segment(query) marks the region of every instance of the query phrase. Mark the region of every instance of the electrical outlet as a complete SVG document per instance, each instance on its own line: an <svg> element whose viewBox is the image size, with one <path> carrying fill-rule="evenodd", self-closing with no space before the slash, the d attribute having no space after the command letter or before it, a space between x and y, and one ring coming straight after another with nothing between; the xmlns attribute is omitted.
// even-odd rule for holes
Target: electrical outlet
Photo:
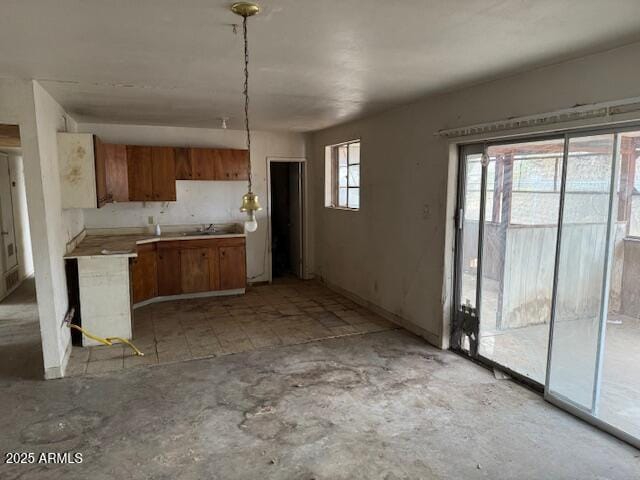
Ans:
<svg viewBox="0 0 640 480"><path fill-rule="evenodd" d="M153 225L155 223L154 221L154 217L152 216L148 216L148 223L149 225Z"/></svg>

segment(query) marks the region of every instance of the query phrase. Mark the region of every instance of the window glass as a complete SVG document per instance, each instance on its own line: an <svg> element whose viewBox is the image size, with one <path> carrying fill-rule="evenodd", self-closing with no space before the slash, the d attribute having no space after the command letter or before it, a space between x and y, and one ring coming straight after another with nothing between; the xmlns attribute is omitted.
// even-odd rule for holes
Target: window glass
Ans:
<svg viewBox="0 0 640 480"><path fill-rule="evenodd" d="M351 208L359 208L359 188L349 188L348 191L348 206Z"/></svg>
<svg viewBox="0 0 640 480"><path fill-rule="evenodd" d="M325 172L326 176L325 193L325 206L352 209L360 209L360 141L353 141L341 144L325 147Z"/></svg>
<svg viewBox="0 0 640 480"><path fill-rule="evenodd" d="M359 187L360 185L360 169L359 164L357 165L350 165L348 168L348 182L350 187Z"/></svg>
<svg viewBox="0 0 640 480"><path fill-rule="evenodd" d="M338 205L341 206L347 206L347 188L339 188L338 197Z"/></svg>
<svg viewBox="0 0 640 480"><path fill-rule="evenodd" d="M345 166L347 166L348 156L348 148L346 145L342 145L337 147L338 155L338 164L340 167Z"/></svg>
<svg viewBox="0 0 640 480"><path fill-rule="evenodd" d="M349 164L356 164L360 163L360 144L359 142L356 142L349 144L348 149L349 147L349 153L348 151L349 159Z"/></svg>
<svg viewBox="0 0 640 480"><path fill-rule="evenodd" d="M339 167L338 178L338 186L341 187L347 187L348 185L348 167Z"/></svg>

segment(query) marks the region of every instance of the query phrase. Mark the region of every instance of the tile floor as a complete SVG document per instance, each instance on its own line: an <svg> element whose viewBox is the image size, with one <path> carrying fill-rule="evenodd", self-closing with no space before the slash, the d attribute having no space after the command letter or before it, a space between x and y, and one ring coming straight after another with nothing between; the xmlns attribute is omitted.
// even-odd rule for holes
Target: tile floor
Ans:
<svg viewBox="0 0 640 480"><path fill-rule="evenodd" d="M328 338L394 329L399 327L316 282L288 279L274 284L248 288L246 295L189 299L158 303L139 308L134 311L134 343L145 355L136 357L127 346L73 347L66 375L73 376L106 372L141 366L149 366L236 353L258 349L303 343Z"/></svg>

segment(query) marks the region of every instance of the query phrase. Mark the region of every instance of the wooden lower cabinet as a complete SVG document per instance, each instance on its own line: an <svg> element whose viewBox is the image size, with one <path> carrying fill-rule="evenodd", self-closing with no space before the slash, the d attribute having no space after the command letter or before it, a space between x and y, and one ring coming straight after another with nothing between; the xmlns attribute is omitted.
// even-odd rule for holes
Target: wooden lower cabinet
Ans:
<svg viewBox="0 0 640 480"><path fill-rule="evenodd" d="M181 288L183 293L192 293L203 292L211 290L210 285L209 248L185 248L180 250L181 266Z"/></svg>
<svg viewBox="0 0 640 480"><path fill-rule="evenodd" d="M181 286L181 261L180 250L176 248L164 248L161 243L158 250L157 272L158 286L158 296L176 295L182 293Z"/></svg>
<svg viewBox="0 0 640 480"><path fill-rule="evenodd" d="M220 289L225 290L245 288L246 284L246 270L245 247L244 245L241 246L220 246L219 248Z"/></svg>
<svg viewBox="0 0 640 480"><path fill-rule="evenodd" d="M214 245L209 248L209 273L210 275L209 280L210 290L216 291L221 289L220 284L220 272L219 251L219 247L216 245Z"/></svg>
<svg viewBox="0 0 640 480"><path fill-rule="evenodd" d="M227 238L223 239L211 239L181 240L139 245L137 258L132 261L133 291L133 302L137 303L156 296L167 296L212 291L241 289L246 287L246 255L244 238Z"/></svg>
<svg viewBox="0 0 640 480"><path fill-rule="evenodd" d="M136 303L152 298L158 295L156 251L155 243L138 247L138 257L133 259L132 266L133 302Z"/></svg>

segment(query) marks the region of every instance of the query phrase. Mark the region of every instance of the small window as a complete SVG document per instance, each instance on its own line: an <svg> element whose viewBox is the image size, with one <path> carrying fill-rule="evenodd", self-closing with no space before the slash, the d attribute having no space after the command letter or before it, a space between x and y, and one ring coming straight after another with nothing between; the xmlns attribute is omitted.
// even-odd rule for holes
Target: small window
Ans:
<svg viewBox="0 0 640 480"><path fill-rule="evenodd" d="M360 140L356 140L349 142L325 147L325 206L327 207L357 210L360 208Z"/></svg>

